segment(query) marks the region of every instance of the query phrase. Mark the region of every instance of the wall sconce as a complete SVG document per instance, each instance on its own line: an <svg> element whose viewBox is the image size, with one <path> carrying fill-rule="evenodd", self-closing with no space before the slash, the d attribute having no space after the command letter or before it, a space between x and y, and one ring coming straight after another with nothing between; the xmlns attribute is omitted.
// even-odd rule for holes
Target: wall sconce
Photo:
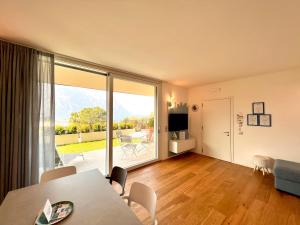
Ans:
<svg viewBox="0 0 300 225"><path fill-rule="evenodd" d="M167 101L167 104L168 108L173 108L175 106L174 97L171 95L170 94L169 101Z"/></svg>

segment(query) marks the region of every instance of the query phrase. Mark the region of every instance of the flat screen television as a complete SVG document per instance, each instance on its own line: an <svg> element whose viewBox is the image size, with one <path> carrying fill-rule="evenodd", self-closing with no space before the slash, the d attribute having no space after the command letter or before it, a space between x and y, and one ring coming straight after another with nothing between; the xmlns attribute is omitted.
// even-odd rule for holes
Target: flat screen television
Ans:
<svg viewBox="0 0 300 225"><path fill-rule="evenodd" d="M170 131L178 131L187 130L188 128L188 114L169 114L168 121L169 132Z"/></svg>

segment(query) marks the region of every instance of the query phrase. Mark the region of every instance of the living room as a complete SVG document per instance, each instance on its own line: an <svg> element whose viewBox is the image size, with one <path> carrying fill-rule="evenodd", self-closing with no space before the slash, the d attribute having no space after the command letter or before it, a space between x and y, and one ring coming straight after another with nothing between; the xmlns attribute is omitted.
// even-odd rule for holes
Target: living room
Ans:
<svg viewBox="0 0 300 225"><path fill-rule="evenodd" d="M75 1L47 2L32 0L28 2L3 0L0 9L0 125L1 131L0 148L0 225L57 224L155 224L300 224L300 162L298 128L300 124L299 114L300 84L300 18L298 1L210 1L157 1L153 2L135 1Z"/></svg>

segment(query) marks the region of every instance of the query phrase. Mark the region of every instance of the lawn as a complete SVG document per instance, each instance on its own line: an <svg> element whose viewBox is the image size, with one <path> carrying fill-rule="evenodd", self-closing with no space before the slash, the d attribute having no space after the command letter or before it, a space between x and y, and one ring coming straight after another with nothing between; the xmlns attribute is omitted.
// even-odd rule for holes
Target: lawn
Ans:
<svg viewBox="0 0 300 225"><path fill-rule="evenodd" d="M63 154L77 154L81 153L86 152L97 150L105 150L106 146L106 140L103 140L99 141L95 141L79 143L65 145L57 146L58 153ZM120 139L113 139L113 146L116 147L120 146L121 144L119 140ZM133 143L137 143L141 141L138 139L133 139Z"/></svg>

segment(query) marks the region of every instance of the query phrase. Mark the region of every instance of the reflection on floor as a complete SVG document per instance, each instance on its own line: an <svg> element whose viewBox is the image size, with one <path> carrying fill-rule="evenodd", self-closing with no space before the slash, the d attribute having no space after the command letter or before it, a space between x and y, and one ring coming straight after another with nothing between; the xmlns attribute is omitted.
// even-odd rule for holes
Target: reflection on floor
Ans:
<svg viewBox="0 0 300 225"><path fill-rule="evenodd" d="M113 147L114 164L125 168L129 167L148 161L152 160L156 158L156 154L154 144L150 143L151 144L138 145L134 148L130 148L130 146L124 147ZM79 154L66 154L60 155L61 160L63 161L63 165L76 166L78 172L81 172L93 169L99 169L103 174L105 173L106 151L105 149L98 149L100 150L91 151Z"/></svg>

